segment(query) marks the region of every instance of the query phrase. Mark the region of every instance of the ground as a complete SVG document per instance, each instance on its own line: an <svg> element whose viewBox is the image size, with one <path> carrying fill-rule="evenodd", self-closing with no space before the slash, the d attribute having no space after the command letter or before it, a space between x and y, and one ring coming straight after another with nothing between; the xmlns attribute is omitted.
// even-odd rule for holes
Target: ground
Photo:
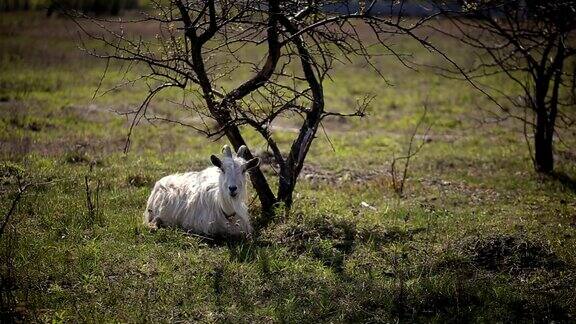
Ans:
<svg viewBox="0 0 576 324"><path fill-rule="evenodd" d="M141 224L144 205L154 181L170 173L201 169L210 165L209 154L218 153L225 140L210 140L185 127L145 122L136 127L128 154L123 152L129 122L117 113L138 105L145 95L144 87L126 87L92 99L106 64L78 50L74 26L61 18L19 13L1 15L0 24L0 215L6 215L15 196L18 179L29 185L0 238L1 318L53 322L171 322L175 321L288 322L471 322L572 322L576 320L576 154L575 129L561 130L562 140L556 143L556 174L547 178L534 173L521 125L513 121L484 123L491 103L464 82L445 79L426 69L406 70L390 55L377 60L389 83L360 63L339 66L326 88L327 107L345 110L367 93L376 96L365 119L327 121L312 148L295 194L295 204L287 217L279 216L251 242L216 242L169 229L151 232ZM416 140L427 142L411 163L404 194L400 197L393 189L389 167L394 156L403 155L412 131L426 104L428 111L425 123L433 126L426 137L421 129ZM169 104L170 93L151 106L159 114L183 114ZM274 129L284 146L293 134L293 121L287 120ZM122 77L121 66L112 64L101 88L110 87ZM263 143L247 132L252 150L263 150ZM415 45L404 45L418 55L430 55ZM258 221L258 199L251 203L251 212ZM270 179L275 179L269 165L262 166ZM87 196L95 207L87 208Z"/></svg>

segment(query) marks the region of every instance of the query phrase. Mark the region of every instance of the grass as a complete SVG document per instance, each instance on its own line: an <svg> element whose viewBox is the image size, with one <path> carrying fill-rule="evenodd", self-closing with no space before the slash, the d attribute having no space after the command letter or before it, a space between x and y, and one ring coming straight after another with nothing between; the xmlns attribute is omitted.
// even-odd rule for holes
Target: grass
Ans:
<svg viewBox="0 0 576 324"><path fill-rule="evenodd" d="M574 130L564 131L564 142L557 145L558 178L543 178L533 173L520 125L510 122L499 124L479 124L480 108L490 103L464 83L445 80L426 70L411 72L389 58L378 62L394 86L389 86L362 65L342 66L333 76L333 82L326 85L327 107L346 109L365 93L377 94L367 119L329 122L325 124L332 146L321 133L313 146L289 216L278 219L251 242L213 242L166 228L150 234L141 224L142 211L153 182L166 174L207 167L209 153L218 152L224 141L210 141L185 128L162 124L137 126L129 154L122 153L128 125L126 120L110 111L136 105L146 90L140 87L119 90L91 101L105 64L74 51L75 43L67 22L37 14L2 14L0 25L0 191L0 216L6 213L16 189L16 174L34 185L28 189L0 239L2 321L12 319L47 322L166 322L170 321L235 322L517 322L571 322L576 320L576 196L572 179L576 178ZM426 101L429 105L430 141L412 162L404 199L396 197L388 171L393 156L401 154ZM93 195L99 182L97 213L90 213L86 207L85 175L90 177ZM122 75L112 71L103 85L110 86ZM287 144L293 133L279 130L280 143ZM161 99L153 108L170 112L168 103ZM253 148L262 150L262 143L248 133ZM252 205L252 213L257 216L259 207ZM362 207L363 201L376 209Z"/></svg>

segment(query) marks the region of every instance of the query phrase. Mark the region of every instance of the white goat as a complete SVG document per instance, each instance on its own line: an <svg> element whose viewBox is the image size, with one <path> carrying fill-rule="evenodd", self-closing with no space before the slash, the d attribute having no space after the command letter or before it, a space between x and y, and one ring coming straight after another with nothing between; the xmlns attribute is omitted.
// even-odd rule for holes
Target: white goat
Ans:
<svg viewBox="0 0 576 324"><path fill-rule="evenodd" d="M252 233L246 202L247 198L246 185L246 172L250 169L257 167L260 162L259 158L254 158L248 161L243 158L246 151L245 145L239 148L238 153L234 157L229 146L224 145L222 160L211 154L211 161L214 166L199 172L191 172L169 175L157 181L148 200L146 210L144 214L144 223L154 229L160 227L178 227L196 234L232 236L246 236Z"/></svg>

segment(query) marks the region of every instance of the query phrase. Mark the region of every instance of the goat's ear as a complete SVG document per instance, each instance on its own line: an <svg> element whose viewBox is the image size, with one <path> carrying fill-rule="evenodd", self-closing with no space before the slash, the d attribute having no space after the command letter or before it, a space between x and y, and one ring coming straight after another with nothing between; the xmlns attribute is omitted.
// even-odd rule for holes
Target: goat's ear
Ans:
<svg viewBox="0 0 576 324"><path fill-rule="evenodd" d="M210 158L213 165L221 169L222 169L222 163L220 159L217 156L213 155L212 154Z"/></svg>
<svg viewBox="0 0 576 324"><path fill-rule="evenodd" d="M260 163L260 158L256 157L246 162L243 166L243 171L245 171L258 167Z"/></svg>
<svg viewBox="0 0 576 324"><path fill-rule="evenodd" d="M223 153L225 157L230 157L231 159L232 155L232 152L229 146L228 145L224 145L222 150L222 154Z"/></svg>
<svg viewBox="0 0 576 324"><path fill-rule="evenodd" d="M240 146L237 152L237 156L242 157L240 158L244 158L246 157L245 155L247 151L247 147L245 145L241 145L243 146Z"/></svg>

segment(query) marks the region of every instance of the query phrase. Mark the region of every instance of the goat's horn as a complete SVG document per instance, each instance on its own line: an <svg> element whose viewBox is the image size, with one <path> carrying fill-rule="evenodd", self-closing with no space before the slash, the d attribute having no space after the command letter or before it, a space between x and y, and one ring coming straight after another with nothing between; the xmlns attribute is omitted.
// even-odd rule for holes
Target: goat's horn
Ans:
<svg viewBox="0 0 576 324"><path fill-rule="evenodd" d="M223 155L227 157L232 157L232 152L229 146L228 145L224 145L222 151Z"/></svg>
<svg viewBox="0 0 576 324"><path fill-rule="evenodd" d="M243 158L247 157L245 155L247 151L247 147L245 145L241 145L237 152L237 154L238 156Z"/></svg>

